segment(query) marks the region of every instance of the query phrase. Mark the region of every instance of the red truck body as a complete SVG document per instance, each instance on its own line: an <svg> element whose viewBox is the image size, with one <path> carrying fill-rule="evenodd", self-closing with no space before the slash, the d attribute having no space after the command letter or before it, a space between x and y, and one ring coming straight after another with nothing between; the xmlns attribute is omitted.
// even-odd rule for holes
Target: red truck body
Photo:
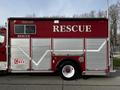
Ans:
<svg viewBox="0 0 120 90"><path fill-rule="evenodd" d="M0 47L1 48L0 55L0 63L3 62L7 62L0 66L0 67L5 66L3 70L7 70L10 72L54 72L59 71L59 73L61 69L61 76L65 79L70 79L74 77L70 72L75 73L76 71L76 65L79 69L78 72L79 72L83 75L106 75L110 72L109 43L108 22L108 20L104 18L95 18L97 19L91 18L93 19L87 18L14 18L14 17L8 19L8 26L7 33L4 33L5 39L5 43L2 45L5 47ZM2 33L1 29L0 33Z"/></svg>

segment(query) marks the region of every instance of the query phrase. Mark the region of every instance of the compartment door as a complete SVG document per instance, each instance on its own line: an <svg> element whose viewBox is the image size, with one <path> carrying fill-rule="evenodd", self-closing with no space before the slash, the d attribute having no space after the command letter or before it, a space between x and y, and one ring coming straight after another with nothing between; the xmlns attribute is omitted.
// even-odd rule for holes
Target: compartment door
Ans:
<svg viewBox="0 0 120 90"><path fill-rule="evenodd" d="M107 63L107 48L106 44L107 46L106 39L86 39L86 67L87 71L91 70L90 71L92 70L93 71L98 71L105 70L107 66L106 67Z"/></svg>
<svg viewBox="0 0 120 90"><path fill-rule="evenodd" d="M32 45L31 43L32 47L32 69L35 70L41 70L46 71L47 69L47 71L51 69L51 50L50 52L51 44L51 39L46 39L48 38L43 39L45 38L41 39L39 39L35 38L37 39L32 39Z"/></svg>
<svg viewBox="0 0 120 90"><path fill-rule="evenodd" d="M11 59L10 57L11 61L10 59L11 63L11 69L14 70L24 70L22 71L26 70L25 71L29 69L30 63L30 39L26 38L28 39L24 38L15 39L17 38L14 39L13 37L11 40Z"/></svg>

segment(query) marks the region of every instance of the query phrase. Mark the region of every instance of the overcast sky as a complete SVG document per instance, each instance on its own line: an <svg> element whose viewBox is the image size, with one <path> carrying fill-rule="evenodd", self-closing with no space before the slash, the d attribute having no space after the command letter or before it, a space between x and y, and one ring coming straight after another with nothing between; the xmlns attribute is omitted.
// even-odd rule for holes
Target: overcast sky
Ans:
<svg viewBox="0 0 120 90"><path fill-rule="evenodd" d="M63 16L70 17L74 15L75 14L79 15L80 14L84 13L89 12L92 10L98 11L101 10L106 10L107 8L107 0L1 0L0 3L0 25L4 25L4 24L7 20L8 17L18 17L19 15L19 17L23 16L21 17L32 15L34 13L37 17L50 16ZM109 0L109 4L112 4L117 2L119 0Z"/></svg>

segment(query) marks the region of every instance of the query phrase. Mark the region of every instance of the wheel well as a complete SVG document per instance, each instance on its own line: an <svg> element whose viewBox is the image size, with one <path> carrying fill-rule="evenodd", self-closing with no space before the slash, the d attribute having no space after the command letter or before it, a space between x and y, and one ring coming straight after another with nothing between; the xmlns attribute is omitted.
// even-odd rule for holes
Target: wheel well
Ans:
<svg viewBox="0 0 120 90"><path fill-rule="evenodd" d="M71 59L64 59L58 63L56 69L57 67L56 71L58 71L60 66L61 65L65 62L69 62L68 61L73 63L78 66L78 69L81 70L81 66L80 63L75 60Z"/></svg>

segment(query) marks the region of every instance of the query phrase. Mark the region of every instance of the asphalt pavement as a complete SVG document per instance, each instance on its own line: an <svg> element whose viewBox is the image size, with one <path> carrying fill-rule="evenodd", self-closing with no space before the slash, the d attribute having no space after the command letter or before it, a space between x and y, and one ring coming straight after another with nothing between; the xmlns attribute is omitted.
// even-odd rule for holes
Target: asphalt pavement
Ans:
<svg viewBox="0 0 120 90"><path fill-rule="evenodd" d="M52 74L31 74L33 75L27 74L12 74L4 75L0 76L0 90L120 90L120 71L116 71L118 72L111 73L110 75L106 76L91 76L87 79L83 79L81 78L76 80L68 81L62 80L59 76Z"/></svg>

